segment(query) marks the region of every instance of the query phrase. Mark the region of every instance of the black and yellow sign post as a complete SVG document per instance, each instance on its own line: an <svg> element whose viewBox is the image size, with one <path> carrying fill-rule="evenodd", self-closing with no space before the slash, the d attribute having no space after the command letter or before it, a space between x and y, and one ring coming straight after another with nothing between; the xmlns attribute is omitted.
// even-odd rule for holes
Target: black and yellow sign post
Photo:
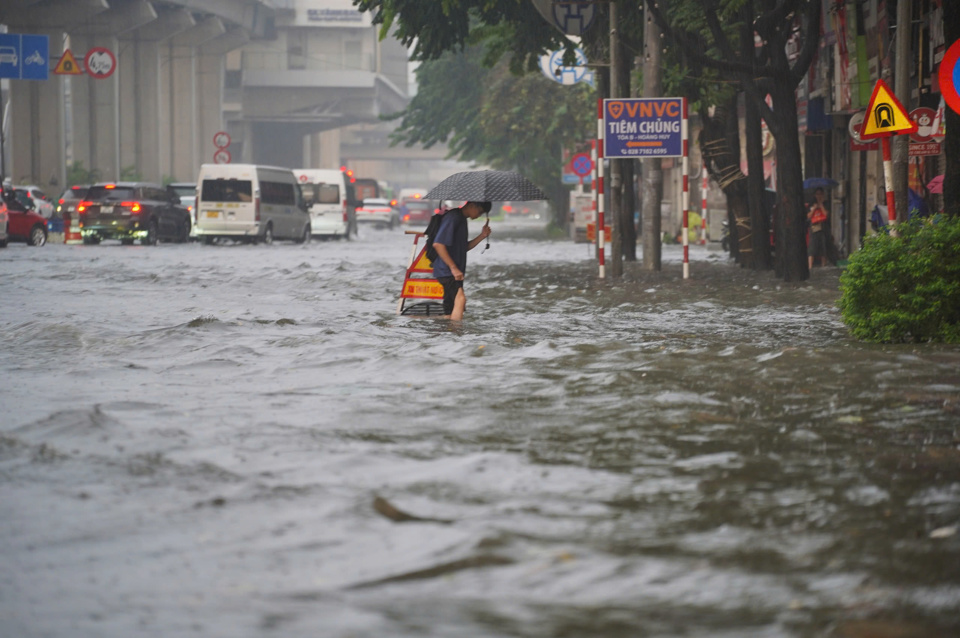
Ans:
<svg viewBox="0 0 960 638"><path fill-rule="evenodd" d="M889 222L892 228L896 223L896 212L890 139L894 135L915 133L918 129L917 123L910 118L909 114L883 80L878 80L869 103L860 132L860 139L867 140L880 138L882 150L884 176Z"/></svg>

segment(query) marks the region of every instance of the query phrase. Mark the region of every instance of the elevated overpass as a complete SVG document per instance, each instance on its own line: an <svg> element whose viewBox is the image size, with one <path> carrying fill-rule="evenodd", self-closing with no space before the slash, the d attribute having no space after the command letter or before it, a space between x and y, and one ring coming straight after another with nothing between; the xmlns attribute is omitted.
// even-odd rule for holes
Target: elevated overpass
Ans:
<svg viewBox="0 0 960 638"><path fill-rule="evenodd" d="M115 53L117 70L108 78L51 75L49 81L10 81L6 175L17 182L35 183L55 191L65 183L67 161L76 161L105 180L134 175L151 180L193 180L201 163L212 161L214 133L225 130L230 133L232 159L286 165L331 165L341 162L339 129L357 122L376 122L380 114L395 112L406 105L406 52L396 43L379 43L373 26L348 16L352 33L337 22L323 23L330 11L306 10L304 6L352 4L345 0L163 0L4 0L0 7L0 22L11 32L49 35L51 68L68 47L81 64L86 51L101 46ZM340 37L340 59L324 50L324 45Z"/></svg>

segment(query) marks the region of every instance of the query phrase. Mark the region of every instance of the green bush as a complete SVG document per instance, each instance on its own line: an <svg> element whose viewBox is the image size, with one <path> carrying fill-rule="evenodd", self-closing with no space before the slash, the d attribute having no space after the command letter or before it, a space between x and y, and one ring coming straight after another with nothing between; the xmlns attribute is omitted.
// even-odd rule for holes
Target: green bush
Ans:
<svg viewBox="0 0 960 638"><path fill-rule="evenodd" d="M898 237L881 234L867 239L860 251L852 255L840 279L841 298L838 303L843 319L857 339L875 342L913 342L936 341L960 344L960 218L938 217L932 222L915 220L898 226Z"/></svg>

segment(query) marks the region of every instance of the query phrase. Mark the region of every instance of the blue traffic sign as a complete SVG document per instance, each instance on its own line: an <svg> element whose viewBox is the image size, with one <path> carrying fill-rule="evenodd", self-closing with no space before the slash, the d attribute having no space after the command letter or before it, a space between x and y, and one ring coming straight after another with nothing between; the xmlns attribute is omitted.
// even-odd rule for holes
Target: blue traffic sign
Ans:
<svg viewBox="0 0 960 638"><path fill-rule="evenodd" d="M47 80L49 76L49 37L45 35L8 34L0 34L0 78L31 80Z"/></svg>
<svg viewBox="0 0 960 638"><path fill-rule="evenodd" d="M604 157L609 158L674 157L683 157L683 98L625 98L621 99L605 99L603 111L604 139Z"/></svg>

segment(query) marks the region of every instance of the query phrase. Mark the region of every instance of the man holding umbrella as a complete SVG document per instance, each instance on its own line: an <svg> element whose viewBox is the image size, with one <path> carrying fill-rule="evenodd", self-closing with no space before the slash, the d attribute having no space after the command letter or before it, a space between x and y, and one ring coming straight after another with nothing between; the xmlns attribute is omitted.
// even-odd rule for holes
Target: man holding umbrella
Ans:
<svg viewBox="0 0 960 638"><path fill-rule="evenodd" d="M491 206L490 201L480 202L469 201L460 208L455 208L445 212L433 242L438 257L433 263L433 275L444 288L443 309L445 318L459 321L463 318L466 302L463 286L464 274L466 270L467 252L475 247L491 234L489 221L484 225L479 235L468 241L467 219L476 220L480 215L489 213Z"/></svg>
<svg viewBox="0 0 960 638"><path fill-rule="evenodd" d="M462 319L466 301L462 288L464 271L466 266L466 253L490 234L489 221L484 226L479 236L468 242L466 218L476 219L490 210L492 201L522 201L546 199L542 191L518 173L510 171L480 170L458 173L446 178L423 197L429 200L454 200L467 202L462 208L449 210L444 215L433 244L438 254L438 259L434 260L433 275L444 287L444 313L454 320Z"/></svg>

